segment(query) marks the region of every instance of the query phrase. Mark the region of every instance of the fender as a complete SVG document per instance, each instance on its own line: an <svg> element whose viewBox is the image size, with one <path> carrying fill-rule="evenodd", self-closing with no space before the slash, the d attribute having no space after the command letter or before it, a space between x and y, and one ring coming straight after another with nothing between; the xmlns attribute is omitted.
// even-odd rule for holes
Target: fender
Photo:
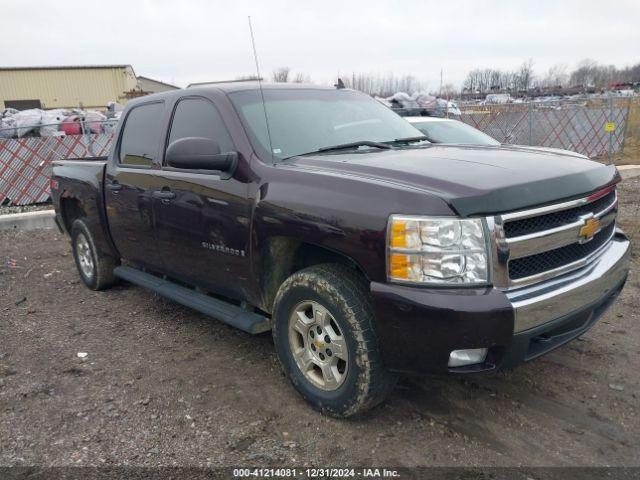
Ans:
<svg viewBox="0 0 640 480"><path fill-rule="evenodd" d="M389 216L394 213L448 216L455 214L444 200L415 189L351 175L340 175L289 166L284 162L273 165L268 165L256 160L252 166L260 181L255 194L255 206L252 217L252 265L257 279L262 274L261 245L270 238L283 237L322 247L340 254L354 262L366 275L370 281L386 282L386 229Z"/></svg>

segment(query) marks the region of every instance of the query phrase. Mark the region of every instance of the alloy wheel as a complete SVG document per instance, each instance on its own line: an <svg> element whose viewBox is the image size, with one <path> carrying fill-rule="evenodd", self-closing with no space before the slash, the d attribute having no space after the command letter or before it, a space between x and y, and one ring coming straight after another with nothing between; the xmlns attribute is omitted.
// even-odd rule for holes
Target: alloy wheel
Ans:
<svg viewBox="0 0 640 480"><path fill-rule="evenodd" d="M94 273L94 262L89 243L86 237L83 233L79 233L76 238L76 252L78 259L79 264L83 274L88 278L92 277Z"/></svg>
<svg viewBox="0 0 640 480"><path fill-rule="evenodd" d="M305 377L315 386L323 390L332 391L338 389L346 379L348 364L348 352L347 343L342 331L336 320L326 308L317 302L308 300L299 303L294 309L289 321L289 340L291 351L298 367Z"/></svg>

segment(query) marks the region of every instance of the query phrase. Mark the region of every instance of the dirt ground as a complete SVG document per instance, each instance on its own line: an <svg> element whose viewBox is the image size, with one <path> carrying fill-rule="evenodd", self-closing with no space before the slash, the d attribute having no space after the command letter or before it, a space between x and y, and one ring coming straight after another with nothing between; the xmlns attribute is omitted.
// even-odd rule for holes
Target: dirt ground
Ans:
<svg viewBox="0 0 640 480"><path fill-rule="evenodd" d="M359 420L345 421L324 417L307 406L281 374L269 334L253 337L131 285L122 285L105 292L91 292L80 283L71 256L68 240L52 229L32 232L0 232L0 466L124 465L237 466L413 466L417 465L538 466L640 465L640 286L638 249L634 251L632 271L622 296L596 326L582 338L538 360L512 371L472 377L404 379L388 402ZM621 185L621 225L637 242L640 237L640 179L632 179Z"/></svg>

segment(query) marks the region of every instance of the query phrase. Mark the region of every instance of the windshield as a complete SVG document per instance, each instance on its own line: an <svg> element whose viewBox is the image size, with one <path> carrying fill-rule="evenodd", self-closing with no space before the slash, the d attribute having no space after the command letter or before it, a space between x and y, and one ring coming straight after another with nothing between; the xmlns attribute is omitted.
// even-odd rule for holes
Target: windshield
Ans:
<svg viewBox="0 0 640 480"><path fill-rule="evenodd" d="M421 131L432 143L459 144L484 145L500 145L500 143L488 135L464 123L457 121L433 121L415 122L411 124Z"/></svg>
<svg viewBox="0 0 640 480"><path fill-rule="evenodd" d="M349 90L299 89L264 89L264 97L274 158L281 159L317 151L323 148L359 142L388 142L409 137L420 137L421 133L402 118L383 105L365 94ZM269 138L267 132L264 112L259 89L231 93L229 97L236 108L249 135L254 148L262 158L270 158ZM372 148L365 145L357 148Z"/></svg>

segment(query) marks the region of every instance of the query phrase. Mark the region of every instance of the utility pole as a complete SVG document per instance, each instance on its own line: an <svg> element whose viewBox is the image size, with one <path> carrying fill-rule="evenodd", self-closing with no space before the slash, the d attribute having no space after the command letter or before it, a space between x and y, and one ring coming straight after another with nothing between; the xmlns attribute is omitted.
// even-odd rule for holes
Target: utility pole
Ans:
<svg viewBox="0 0 640 480"><path fill-rule="evenodd" d="M440 78L440 91L439 95L441 99L442 97L443 79L443 70L441 67Z"/></svg>

